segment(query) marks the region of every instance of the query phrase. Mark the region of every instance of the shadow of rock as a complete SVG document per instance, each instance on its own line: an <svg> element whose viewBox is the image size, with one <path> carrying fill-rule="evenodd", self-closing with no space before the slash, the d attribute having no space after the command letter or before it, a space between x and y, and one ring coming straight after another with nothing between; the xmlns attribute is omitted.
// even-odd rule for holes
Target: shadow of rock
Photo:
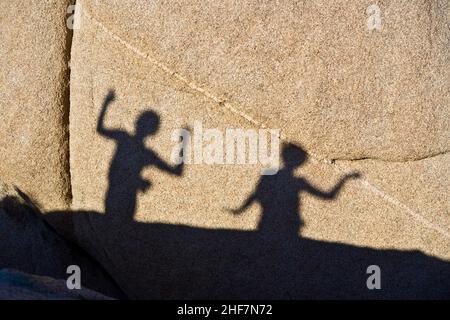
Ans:
<svg viewBox="0 0 450 320"><path fill-rule="evenodd" d="M95 290L111 297L121 298L125 297L113 280L97 261L88 255L80 247L57 234L55 230L42 219L37 208L31 206L26 203L29 199L23 199L20 190L17 195L9 195L0 199L0 268L7 268L16 269L37 276L45 276L65 280L71 275L66 273L68 265L79 265L81 272L82 286ZM3 273L0 281L8 280L3 278Z"/></svg>
<svg viewBox="0 0 450 320"><path fill-rule="evenodd" d="M383 250L296 237L278 239L270 234L256 231L218 230L197 228L187 226L137 222L119 223L98 212L55 212L47 214L46 218L52 220L69 219L73 225L73 231L83 247L92 255L97 257L130 298L185 299L378 299L448 299L450 295L450 263L424 254L419 251ZM366 283L369 276L366 271L369 265L378 265L381 269L381 290L368 290Z"/></svg>
<svg viewBox="0 0 450 320"><path fill-rule="evenodd" d="M65 279L57 280L53 278L49 277L32 275L9 269L2 269L0 272L0 300L110 300L112 299L94 291L85 288L81 288L76 290L71 290L67 288Z"/></svg>

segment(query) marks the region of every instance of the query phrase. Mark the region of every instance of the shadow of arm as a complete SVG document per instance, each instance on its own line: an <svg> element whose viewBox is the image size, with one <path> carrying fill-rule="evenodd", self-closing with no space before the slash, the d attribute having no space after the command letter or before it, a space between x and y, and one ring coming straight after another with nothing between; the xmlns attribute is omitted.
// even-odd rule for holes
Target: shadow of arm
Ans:
<svg viewBox="0 0 450 320"><path fill-rule="evenodd" d="M104 100L100 114L96 129L99 134L103 136L117 140L119 140L123 132L119 130L113 130L105 128L104 124L106 112L109 106L115 99L115 92L112 90L110 90Z"/></svg>
<svg viewBox="0 0 450 320"><path fill-rule="evenodd" d="M229 211L234 214L240 214L248 208L256 199L256 194L254 193L248 197L246 201L238 208L234 209L230 209Z"/></svg>
<svg viewBox="0 0 450 320"><path fill-rule="evenodd" d="M183 174L184 168L184 163L181 163L177 165L172 167L167 163L161 159L156 155L155 156L154 165L159 169L165 172L169 173L173 175L180 176Z"/></svg>
<svg viewBox="0 0 450 320"><path fill-rule="evenodd" d="M353 179L360 177L360 174L356 172L346 175L342 178L340 180L333 188L333 189L327 192L328 191L323 191L313 186L308 182L305 180L301 181L304 185L304 189L311 194L315 196L320 198L329 200L334 199L342 188L343 186L348 180Z"/></svg>

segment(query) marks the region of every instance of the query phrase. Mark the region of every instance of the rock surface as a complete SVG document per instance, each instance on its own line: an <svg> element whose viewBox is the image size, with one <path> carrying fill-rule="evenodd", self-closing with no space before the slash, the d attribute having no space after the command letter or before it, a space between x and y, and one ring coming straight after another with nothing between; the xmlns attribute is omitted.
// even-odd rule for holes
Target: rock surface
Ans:
<svg viewBox="0 0 450 320"><path fill-rule="evenodd" d="M45 219L62 234L95 258L129 298L218 298L225 299L260 298L409 298L436 299L450 297L450 263L449 146L450 130L449 5L447 0L380 0L381 30L369 30L367 22L374 13L371 1L221 1L79 0L82 28L75 30L70 55L70 116L66 90L69 33L64 24L67 1L1 2L0 20L2 41L0 45L1 90L0 141L0 174L13 181L45 209ZM84 260L26 206L8 197L0 202L0 266L20 269L29 273L63 279L68 264L86 263L88 287L116 298L121 294L93 260ZM194 135L200 121L204 130L215 128L222 134L228 129L281 129L283 145L278 176L261 176L262 164L221 164L193 163L177 166L171 160L175 144L173 131L188 127ZM373 264L381 268L382 290L367 290L367 268Z"/></svg>
<svg viewBox="0 0 450 320"><path fill-rule="evenodd" d="M449 18L450 7L447 0L432 1L422 0L389 0L377 1L381 22L381 30L369 29L371 15L367 12L373 3L365 0L273 1L220 1L155 1L151 0L113 1L83 1L86 11L113 33L137 50L150 61L161 63L170 73L176 73L197 89L197 94L209 96L260 124L280 128L288 139L297 141L322 158L343 159L371 158L400 161L415 160L448 151L450 147L450 53L448 47L450 37Z"/></svg>
<svg viewBox="0 0 450 320"><path fill-rule="evenodd" d="M69 31L66 27L66 10L70 0L19 0L15 1L0 1L0 86L0 175L5 182L13 183L35 199L44 209L57 209L68 208L70 197L70 183L68 173L68 63Z"/></svg>
<svg viewBox="0 0 450 320"><path fill-rule="evenodd" d="M373 161L357 168L364 174L359 180L344 183L338 196L330 197L325 193L308 194L304 180L322 190L331 191L341 178L355 169L354 163L322 161L324 157L356 158L366 156L390 159L417 159L446 150L448 141L448 100L446 70L441 67L449 53L440 46L448 37L440 20L446 9L440 1L437 8L420 1L387 4L383 33L370 33L365 28L365 6L357 0L344 11L338 6L341 2L305 4L303 10L294 10L287 4L271 11L272 4L237 6L231 2L202 4L201 11L196 3L185 4L141 1L107 3L116 10L107 10L104 1L83 1L82 27L74 33L72 55L70 132L73 213L52 212L48 215L73 221L72 234L85 249L98 258L128 295L135 298L305 298L383 298L446 297L450 284L441 275L448 273L450 240L447 183L415 183L415 194L435 194L445 200L440 205L445 211L441 214L424 209L435 200L427 196L412 197L402 183L414 181L415 176L408 175L417 165L415 161L398 163L395 170L402 179L391 179L389 186L377 183L376 177L389 176L392 170L391 162ZM307 163L277 180L260 180L261 165L226 165L186 164L182 173L169 160L174 147L173 130L187 126L195 130L195 121L202 121L204 128L217 128L223 132L229 128L259 129L262 118L269 128L281 128L285 142L303 142L310 154ZM133 139L141 117L149 109L157 113L160 121L159 130L150 130L143 144ZM386 277L386 289L375 293L366 288L366 269L371 264L380 265ZM447 175L448 160L428 159L430 178ZM265 191L257 192L259 199L238 217L229 212L246 201L261 183ZM289 44L295 52L286 55L292 64L276 63L277 52ZM430 36L440 38L431 42L427 61L414 59ZM157 168L154 156L144 151L144 144L172 168ZM413 15L428 8L439 17L422 17L414 23ZM302 94L289 86L299 79L303 82ZM105 103L107 108L103 123L99 127L99 117ZM434 32L424 35L422 27L433 24ZM304 100L304 104L288 100L298 95ZM306 24L301 28L289 30L286 25ZM379 114L380 127L369 124ZM347 112L338 113L336 107L346 105ZM279 73L270 73L264 66L274 69L278 65ZM419 79L407 76L416 69ZM393 107L389 116L380 109ZM339 28L327 24L328 19L339 24ZM115 100L110 97L110 89L115 89ZM262 30L263 26L272 26L270 32ZM400 109L409 106L408 113Z"/></svg>

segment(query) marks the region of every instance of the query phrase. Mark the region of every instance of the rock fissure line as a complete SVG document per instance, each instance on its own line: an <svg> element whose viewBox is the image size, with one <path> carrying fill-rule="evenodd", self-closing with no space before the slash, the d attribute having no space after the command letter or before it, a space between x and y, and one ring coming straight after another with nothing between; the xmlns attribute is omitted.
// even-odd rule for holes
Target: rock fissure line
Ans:
<svg viewBox="0 0 450 320"><path fill-rule="evenodd" d="M62 123L64 144L63 144L65 155L64 172L67 188L65 192L66 202L69 208L71 207L73 198L72 189L71 169L70 160L70 111L71 107L70 102L70 92L71 70L70 62L71 60L71 53L73 41L73 30L69 28L65 25L68 31L67 32L65 42L65 53L64 60L66 64L65 75L64 73L63 79L64 83L63 84L62 100L63 116ZM68 5L74 5L76 2L76 0L72 0L68 2Z"/></svg>

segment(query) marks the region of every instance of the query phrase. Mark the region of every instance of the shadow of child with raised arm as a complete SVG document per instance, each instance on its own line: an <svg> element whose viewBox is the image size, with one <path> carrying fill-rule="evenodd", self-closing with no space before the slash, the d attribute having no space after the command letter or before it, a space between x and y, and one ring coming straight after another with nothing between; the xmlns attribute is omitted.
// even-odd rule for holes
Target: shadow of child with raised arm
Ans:
<svg viewBox="0 0 450 320"><path fill-rule="evenodd" d="M266 175L262 176L255 190L239 208L231 210L232 213L239 214L248 208L253 202L259 202L262 208L262 215L258 227L259 233L263 235L270 235L271 239L277 238L282 239L297 237L299 232L304 224L299 213L300 209L300 197L299 193L305 191L317 197L328 200L334 199L344 184L349 179L359 177L359 173L353 173L345 176L328 192L320 190L312 185L304 177L296 177L294 174L295 169L303 164L307 161L307 153L300 147L291 143L283 145L282 152L283 166L277 174L273 175Z"/></svg>
<svg viewBox="0 0 450 320"><path fill-rule="evenodd" d="M147 166L155 166L161 170L177 176L181 176L183 171L183 163L173 167L165 162L153 151L145 147L144 142L145 138L150 135L154 135L158 130L160 125L160 117L153 111L145 111L140 115L135 124L135 130L134 135L117 129L107 129L104 124L106 112L109 105L115 100L115 92L110 90L103 103L97 126L97 132L106 138L115 140L117 145L115 153L111 162L108 176L109 180L109 185L105 201L105 212L109 218L115 218L117 222L128 222L133 221L133 217L135 213L137 192L146 192L151 186L151 182L141 177L141 171Z"/></svg>

